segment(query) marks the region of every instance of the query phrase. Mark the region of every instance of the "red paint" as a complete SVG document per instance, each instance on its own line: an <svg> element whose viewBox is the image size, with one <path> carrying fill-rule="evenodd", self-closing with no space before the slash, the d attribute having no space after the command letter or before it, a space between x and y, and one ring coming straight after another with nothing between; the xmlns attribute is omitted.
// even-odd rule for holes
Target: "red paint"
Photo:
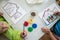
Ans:
<svg viewBox="0 0 60 40"><path fill-rule="evenodd" d="M27 25L28 27L28 22L26 20L24 23L25 28Z"/></svg>

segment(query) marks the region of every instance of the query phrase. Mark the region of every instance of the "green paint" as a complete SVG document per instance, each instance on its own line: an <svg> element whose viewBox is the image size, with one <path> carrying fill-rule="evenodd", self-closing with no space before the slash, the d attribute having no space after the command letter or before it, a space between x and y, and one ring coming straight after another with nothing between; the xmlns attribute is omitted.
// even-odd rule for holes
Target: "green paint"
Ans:
<svg viewBox="0 0 60 40"><path fill-rule="evenodd" d="M33 28L32 27L28 27L28 32L32 32L33 30Z"/></svg>

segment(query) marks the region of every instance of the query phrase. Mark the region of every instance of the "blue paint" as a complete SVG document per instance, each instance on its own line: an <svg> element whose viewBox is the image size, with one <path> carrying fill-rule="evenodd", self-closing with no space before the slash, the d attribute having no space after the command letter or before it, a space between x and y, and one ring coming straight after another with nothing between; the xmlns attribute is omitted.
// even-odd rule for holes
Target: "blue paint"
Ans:
<svg viewBox="0 0 60 40"><path fill-rule="evenodd" d="M32 24L32 28L37 28L37 24L33 23L35 24Z"/></svg>

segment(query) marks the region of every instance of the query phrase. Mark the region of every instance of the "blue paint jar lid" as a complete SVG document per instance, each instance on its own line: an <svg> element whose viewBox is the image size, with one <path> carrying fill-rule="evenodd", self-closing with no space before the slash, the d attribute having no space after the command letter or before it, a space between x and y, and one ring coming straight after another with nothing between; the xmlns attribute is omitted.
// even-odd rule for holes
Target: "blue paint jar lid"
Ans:
<svg viewBox="0 0 60 40"><path fill-rule="evenodd" d="M37 24L35 22L33 25L32 23L32 28L37 28Z"/></svg>

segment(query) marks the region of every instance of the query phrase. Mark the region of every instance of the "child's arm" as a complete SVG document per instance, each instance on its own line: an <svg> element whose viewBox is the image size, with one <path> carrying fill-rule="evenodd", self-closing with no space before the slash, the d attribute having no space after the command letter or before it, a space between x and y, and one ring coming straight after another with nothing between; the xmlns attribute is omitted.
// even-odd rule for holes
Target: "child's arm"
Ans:
<svg viewBox="0 0 60 40"><path fill-rule="evenodd" d="M4 19L4 17L3 17L3 13L0 12L0 21L2 21L6 23L9 25L8 27L8 30L3 33L8 39L10 39L10 40L22 40L22 38L21 37L25 37L26 36L26 33L24 32L24 35L21 33L21 31L17 31L12 29L10 25L7 23L7 21ZM20 37L20 36L22 36Z"/></svg>
<svg viewBox="0 0 60 40"><path fill-rule="evenodd" d="M8 39L13 40L20 40L24 39L27 35L25 31L22 33L20 32L22 31L18 31L14 30L10 27L8 29L4 34ZM23 35L23 33L24 33L24 34Z"/></svg>
<svg viewBox="0 0 60 40"><path fill-rule="evenodd" d="M54 36L52 32L47 28L42 28L42 31L47 34L48 34L51 39L52 40L57 40Z"/></svg>
<svg viewBox="0 0 60 40"><path fill-rule="evenodd" d="M7 21L3 18L3 14L4 13L0 12L0 34L4 32L8 29L7 24L6 26L5 22L2 21Z"/></svg>
<svg viewBox="0 0 60 40"><path fill-rule="evenodd" d="M0 31L1 34L2 32L6 37L10 40L21 40L20 34L20 30L19 32L12 29L11 27L5 19L4 20L3 13L0 12L0 22L3 22L8 25L8 29L6 31L5 27L4 30L3 29ZM4 32L4 33L1 31L3 30ZM0 24L0 26L1 26L1 25Z"/></svg>
<svg viewBox="0 0 60 40"><path fill-rule="evenodd" d="M54 36L52 32L50 32L49 35L51 39L52 40L57 40Z"/></svg>

